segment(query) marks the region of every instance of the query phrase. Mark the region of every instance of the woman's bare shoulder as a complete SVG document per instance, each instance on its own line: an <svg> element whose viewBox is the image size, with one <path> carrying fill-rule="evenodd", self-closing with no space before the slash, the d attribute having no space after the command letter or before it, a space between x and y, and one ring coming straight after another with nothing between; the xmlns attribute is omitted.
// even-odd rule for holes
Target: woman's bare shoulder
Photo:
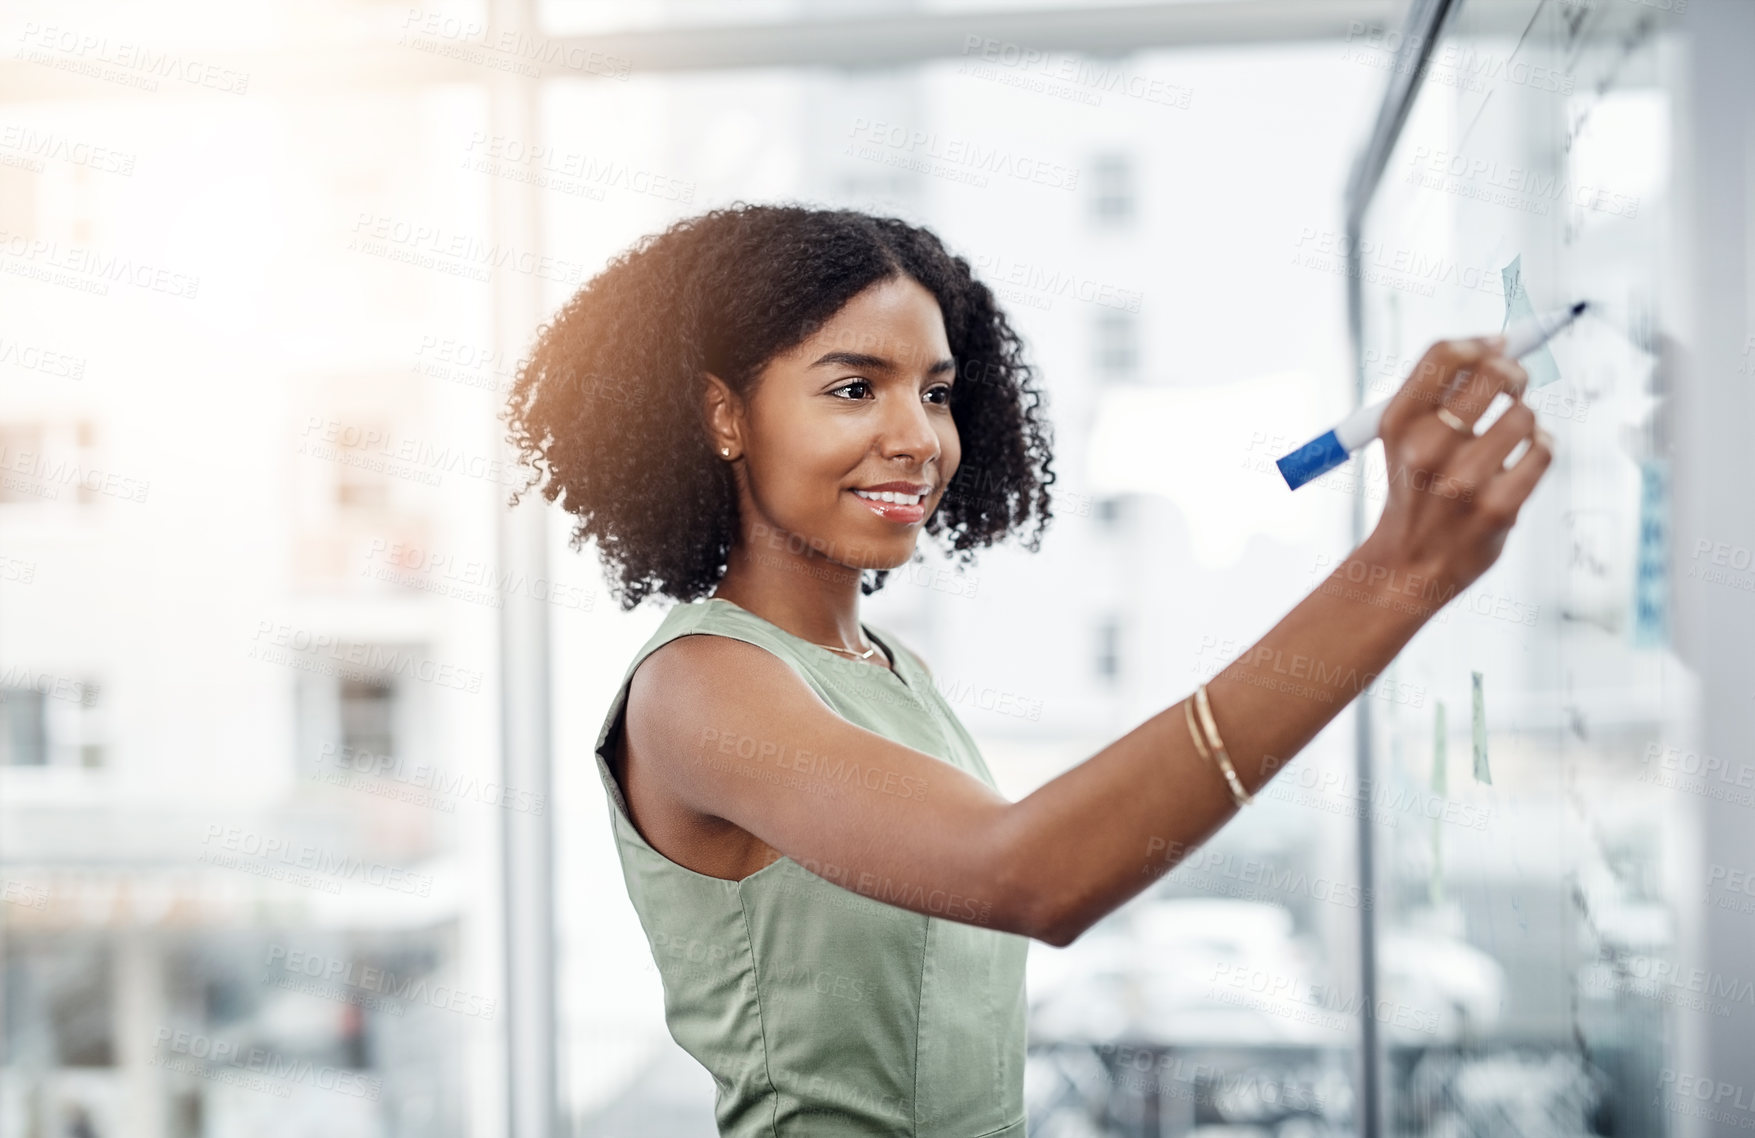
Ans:
<svg viewBox="0 0 1755 1138"><path fill-rule="evenodd" d="M799 676L779 658L758 645L724 635L691 633L672 639L651 652L636 669L630 681L625 710L626 729L645 754L661 756L667 761L696 748L732 720L747 722L766 718L784 697L805 693L811 702L818 702Z"/></svg>
<svg viewBox="0 0 1755 1138"><path fill-rule="evenodd" d="M630 718L635 714L636 703L644 711L666 714L681 704L710 692L721 697L747 692L747 686L730 682L754 667L765 672L770 671L761 661L774 658L766 650L742 640L713 633L690 633L671 639L650 653L637 667L629 683L628 704Z"/></svg>

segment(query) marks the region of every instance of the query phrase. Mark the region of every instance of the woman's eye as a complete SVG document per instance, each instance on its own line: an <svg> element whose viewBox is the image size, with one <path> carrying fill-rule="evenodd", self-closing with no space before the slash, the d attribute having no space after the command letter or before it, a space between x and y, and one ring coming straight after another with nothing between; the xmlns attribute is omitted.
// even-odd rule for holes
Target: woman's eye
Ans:
<svg viewBox="0 0 1755 1138"><path fill-rule="evenodd" d="M854 379L837 388L831 390L830 394L845 397L851 401L860 398L858 394L850 395L846 394L859 388L868 393L872 386L870 381L863 379ZM948 404L952 388L947 384L941 384L929 389L927 394L940 396L935 402L939 405Z"/></svg>

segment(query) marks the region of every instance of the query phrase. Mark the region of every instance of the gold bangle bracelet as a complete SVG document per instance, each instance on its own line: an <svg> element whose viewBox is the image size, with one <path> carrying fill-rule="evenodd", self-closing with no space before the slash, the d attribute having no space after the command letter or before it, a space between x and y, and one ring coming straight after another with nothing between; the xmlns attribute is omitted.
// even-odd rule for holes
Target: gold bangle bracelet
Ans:
<svg viewBox="0 0 1755 1138"><path fill-rule="evenodd" d="M1207 743L1228 785L1233 798L1239 808L1249 805L1254 799L1246 790L1222 743L1210 706L1205 683L1196 687L1194 701L1201 725L1207 737Z"/></svg>
<svg viewBox="0 0 1755 1138"><path fill-rule="evenodd" d="M1225 777L1234 800L1240 807L1249 803L1252 799L1246 794L1241 794L1242 788L1229 764L1229 758L1225 758L1222 764L1217 763L1214 756L1196 723L1194 708L1196 698L1192 697L1184 701L1185 715L1191 739L1197 752L1203 760L1215 763Z"/></svg>
<svg viewBox="0 0 1755 1138"><path fill-rule="evenodd" d="M1197 752L1204 761L1212 763L1212 756L1201 736L1194 717L1193 704L1194 700L1192 696L1184 702L1185 714L1191 738Z"/></svg>

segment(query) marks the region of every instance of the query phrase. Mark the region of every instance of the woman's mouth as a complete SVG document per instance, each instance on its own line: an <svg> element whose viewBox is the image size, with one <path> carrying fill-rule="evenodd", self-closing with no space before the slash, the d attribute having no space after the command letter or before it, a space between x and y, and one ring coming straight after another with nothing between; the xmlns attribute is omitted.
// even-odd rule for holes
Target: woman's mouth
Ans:
<svg viewBox="0 0 1755 1138"><path fill-rule="evenodd" d="M850 491L861 503L881 518L901 524L917 524L924 518L926 493L914 494L884 491L867 491L854 489Z"/></svg>

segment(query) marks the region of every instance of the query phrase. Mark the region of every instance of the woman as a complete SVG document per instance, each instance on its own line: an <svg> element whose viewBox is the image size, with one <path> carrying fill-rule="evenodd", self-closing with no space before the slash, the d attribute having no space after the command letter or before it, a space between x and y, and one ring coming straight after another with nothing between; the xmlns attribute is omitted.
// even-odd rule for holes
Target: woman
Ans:
<svg viewBox="0 0 1755 1138"><path fill-rule="evenodd" d="M910 559L923 528L963 556L1033 522L1032 551L1050 517L1050 438L1019 340L986 287L927 230L858 212L739 205L680 222L617 258L544 327L512 393L508 422L545 495L575 515L574 547L595 538L625 609L656 592L678 601L628 667L595 748L628 889L656 957L672 1036L714 1075L722 1135L1022 1136L1026 938L1064 947L1209 838L1384 667L1433 613L1494 563L1520 508L1551 459L1551 442L1520 400L1477 438L1471 428L1496 392L1520 397L1528 377L1497 339L1434 344L1382 419L1391 488L1378 527L1335 574L1222 674L1015 804L1001 797L974 744L911 649L859 618L859 600ZM1297 695L1278 691L1271 661L1303 656L1315 663ZM1502 464L1523 439L1530 446L1509 470Z"/></svg>

